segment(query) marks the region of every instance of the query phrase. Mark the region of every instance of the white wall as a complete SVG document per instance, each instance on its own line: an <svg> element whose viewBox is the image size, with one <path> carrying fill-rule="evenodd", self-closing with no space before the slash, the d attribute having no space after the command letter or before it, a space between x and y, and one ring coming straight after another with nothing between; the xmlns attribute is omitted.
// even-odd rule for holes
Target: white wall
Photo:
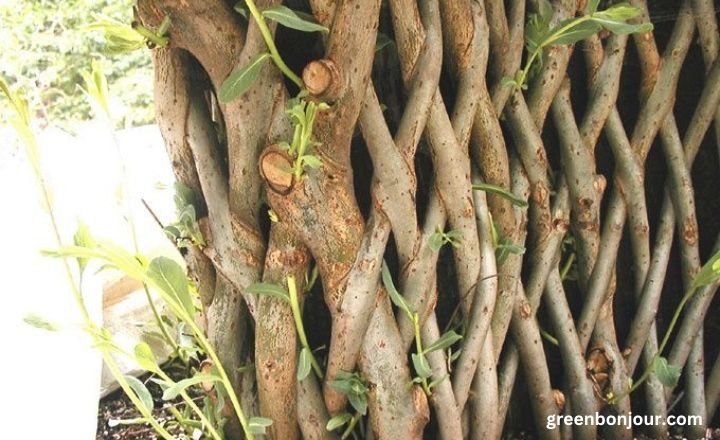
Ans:
<svg viewBox="0 0 720 440"><path fill-rule="evenodd" d="M23 148L13 144L12 131L0 127L0 281L0 294L4 299L0 311L0 334L4 335L0 368L6 404L3 419L12 422L3 424L2 438L55 439L94 439L101 366L101 359L90 346L89 339L79 328L80 321L60 261L40 256L39 249L55 247L47 214L43 210L37 186ZM107 131L93 122L81 127L75 137L56 129L38 131L41 159L51 187L63 237L69 243L80 219L88 224L93 235L130 247L130 237L116 199L119 172L116 149ZM172 175L157 126L148 126L118 132L133 189L145 198L165 223L174 217ZM135 203L134 208L143 252L151 254L166 253L172 248L142 205ZM101 321L101 280L95 279L86 286L85 298L95 318ZM29 313L37 314L63 328L58 333L49 333L29 326L21 320ZM169 189L157 189L159 182Z"/></svg>

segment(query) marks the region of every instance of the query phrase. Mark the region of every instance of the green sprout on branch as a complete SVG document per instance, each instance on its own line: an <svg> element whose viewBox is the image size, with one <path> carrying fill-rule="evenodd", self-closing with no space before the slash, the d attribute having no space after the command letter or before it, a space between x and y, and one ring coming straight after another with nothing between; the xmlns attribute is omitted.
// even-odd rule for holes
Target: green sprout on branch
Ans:
<svg viewBox="0 0 720 440"><path fill-rule="evenodd" d="M320 143L313 140L313 129L316 118L318 112L330 108L327 104L307 101L301 97L289 100L286 112L290 115L294 128L292 143L282 142L278 145L293 158L293 165L291 170L296 182L303 178L305 170L308 168L317 169L323 164L319 156L312 154L312 150L321 145Z"/></svg>
<svg viewBox="0 0 720 440"><path fill-rule="evenodd" d="M413 382L421 385L424 391L428 396L432 395L431 389L447 377L437 378L431 381L433 373L426 356L427 354L437 350L444 350L450 347L460 340L462 336L451 330L443 334L435 341L425 348L423 342L421 335L420 318L417 312L413 311L407 301L397 290L394 284L387 264L383 263L382 270L382 278L384 286L389 295L391 300L399 309L403 311L413 324L415 336L415 344L416 352L411 354L411 358L415 372L417 376L413 378Z"/></svg>
<svg viewBox="0 0 720 440"><path fill-rule="evenodd" d="M286 27L305 32L313 32L317 31L328 32L327 28L315 22L313 17L280 5L260 11L252 0L246 0L235 5L235 11L247 18L249 13L258 27L267 47L268 52L257 54L243 66L233 71L225 80L219 89L218 96L220 102L227 103L246 93L259 77L260 71L268 60L272 60L278 69L299 88L303 89L303 83L300 77L289 68L282 58L273 39L273 35L265 19L270 19Z"/></svg>
<svg viewBox="0 0 720 440"><path fill-rule="evenodd" d="M97 21L86 26L82 29L91 31L98 30L103 32L106 43L106 48L109 53L121 53L130 52L145 47L153 48L156 47L162 48L168 45L170 39L166 36L171 24L170 16L165 16L157 30L154 31L134 21L131 26L108 17L102 17Z"/></svg>
<svg viewBox="0 0 720 440"><path fill-rule="evenodd" d="M460 246L460 240L462 237L462 232L457 229L453 229L447 232L443 231L439 225L433 234L429 237L428 241L428 245L432 250L436 252L440 250L442 246L449 243L452 247L457 248Z"/></svg>
<svg viewBox="0 0 720 440"><path fill-rule="evenodd" d="M197 221L195 205L196 199L192 190L181 182L175 183L175 193L174 200L176 207L176 213L177 219L172 223L163 228L168 237L175 243L178 248L186 248L193 245L202 249L205 245L205 243Z"/></svg>
<svg viewBox="0 0 720 440"><path fill-rule="evenodd" d="M567 45L574 44L604 30L620 35L649 32L654 28L651 23L632 24L627 21L637 17L642 13L640 9L625 3L616 4L603 11L597 11L600 0L589 0L587 6L585 15L570 18L552 26L553 7L548 0L539 0L539 12L530 16L525 28L525 40L528 56L524 67L516 73L513 78L507 77L503 79L503 85L511 86L518 90L526 90L528 77L536 68L536 61L538 66L543 65L543 51L548 47L554 45Z"/></svg>
<svg viewBox="0 0 720 440"><path fill-rule="evenodd" d="M509 238L505 237L497 226L492 218L492 214L488 212L489 219L489 223L491 227L491 237L493 246L495 250L495 256L497 265L502 265L510 254L517 255L522 255L526 252L526 248L523 246L512 242Z"/></svg>
<svg viewBox="0 0 720 440"><path fill-rule="evenodd" d="M522 198L509 191L506 190L500 186L486 183L477 183L472 185L472 189L475 190L493 194L504 198L510 201L514 205L520 208L528 208L528 202Z"/></svg>
<svg viewBox="0 0 720 440"><path fill-rule="evenodd" d="M297 378L300 381L305 379L312 368L319 379L322 379L324 375L321 367L309 345L304 327L296 283L294 276L287 276L287 290L277 284L269 283L254 283L248 287L247 292L253 294L278 298L286 302L290 305L298 336L301 345L301 349L298 361Z"/></svg>
<svg viewBox="0 0 720 440"><path fill-rule="evenodd" d="M242 67L234 71L225 79L218 92L220 102L227 103L246 93L258 79L261 71L267 61L272 60L276 67L301 90L297 97L289 101L287 111L291 118L294 128L292 143L284 142L280 144L294 160L291 171L296 181L300 181L306 168L317 168L321 166L321 158L308 152L319 144L312 140L312 132L317 112L330 108L326 103L317 103L305 100L306 93L303 89L304 85L300 77L289 68L279 53L266 19L272 20L286 27L305 32L329 32L327 28L317 23L312 16L293 10L281 5L262 10L258 9L253 0L246 0L235 5L235 10L246 18L250 15L258 27L267 47L268 51L256 55Z"/></svg>
<svg viewBox="0 0 720 440"><path fill-rule="evenodd" d="M661 355L669 341L673 331L678 322L684 308L688 302L699 289L717 283L720 279L720 250L706 262L695 276L692 282L677 307L673 315L667 330L652 360L650 361L638 380L630 383L627 392L617 396L611 395L608 399L609 404L614 404L623 398L629 395L633 392L641 385L654 373L662 384L667 387L675 387L679 380L682 369L678 366L669 363L668 359Z"/></svg>
<svg viewBox="0 0 720 440"><path fill-rule="evenodd" d="M340 438L343 440L349 437L362 417L367 414L368 403L367 402L367 394L369 390L366 384L358 374L341 371L331 383L332 388L347 397L350 404L354 410L353 414L346 412L341 413L331 418L326 425L327 431L333 431L347 424Z"/></svg>

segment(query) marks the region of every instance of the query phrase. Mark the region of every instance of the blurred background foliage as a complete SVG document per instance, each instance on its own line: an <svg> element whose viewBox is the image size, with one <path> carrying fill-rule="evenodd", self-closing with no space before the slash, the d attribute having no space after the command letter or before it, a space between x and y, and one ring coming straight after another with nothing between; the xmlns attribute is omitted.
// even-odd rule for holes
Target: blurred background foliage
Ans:
<svg viewBox="0 0 720 440"><path fill-rule="evenodd" d="M32 108L37 110L36 119L47 124L51 123L72 131L73 122L90 119L92 115L90 106L80 87L83 83L81 71L90 71L92 59L99 60L107 77L112 97L111 108L113 118L119 128L153 123L154 117L152 83L152 67L149 50L140 50L119 54L111 54L104 50L104 39L101 32L85 30L84 27L102 17L110 17L128 24L132 22L132 7L135 0L0 0L0 72L12 87L23 87Z"/></svg>

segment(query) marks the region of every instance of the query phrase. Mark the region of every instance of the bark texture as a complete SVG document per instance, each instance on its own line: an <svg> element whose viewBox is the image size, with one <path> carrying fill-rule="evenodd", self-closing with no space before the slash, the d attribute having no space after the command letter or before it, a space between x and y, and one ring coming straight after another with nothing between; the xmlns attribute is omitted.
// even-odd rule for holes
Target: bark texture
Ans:
<svg viewBox="0 0 720 440"><path fill-rule="evenodd" d="M669 438L668 426L549 426L549 417L596 414L703 415L702 426L688 426L683 434L696 439L717 417L720 389L715 284L702 288L692 297L664 356L684 373L677 390L664 386L653 373L640 390L627 397L628 383L654 360L676 303L712 250L719 233L720 47L716 9L712 0L683 0L670 11L656 10L658 1L631 0L643 13L638 23L669 13L672 21L657 21L655 31L631 36L596 34L578 44L551 46L525 92L501 85L504 77L514 75L523 60L525 22L539 2L519 0L333 0L287 1L288 6L310 11L329 33L299 34L267 20L282 55L302 80L307 100L328 104L313 124L314 153L323 164L293 175L294 158L280 144L292 140L293 126L285 108L298 90L272 62L265 63L248 92L224 105L215 96L228 75L268 50L260 28L222 0L138 0L138 18L148 28L156 28L166 15L172 18L169 47L153 50L157 117L176 176L199 197L196 208L207 247L189 249L185 256L207 312L207 330L250 414L272 418L268 439L333 439L339 435L324 428L330 418L350 409L347 397L332 385L342 372L357 372L367 385L368 413L355 432L374 439L489 439L530 431L540 438L631 438L642 433L654 438ZM306 327L324 374L297 381L299 339L289 303L248 293L248 286L259 281L285 286L288 275L298 280ZM464 336L450 349L426 353L434 384L430 393L423 389L410 356L418 339L427 348L449 328ZM394 306L380 277L385 260L416 321ZM583 13L587 1L553 0L553 24ZM501 194L477 190L481 184L494 185L529 203L526 209ZM432 244L443 231L458 236L438 251ZM306 291L304 282L314 266L319 282ZM394 43L376 51L379 30ZM237 370L249 360L254 364L254 378ZM281 0L256 0L259 9L280 5ZM228 437L238 436L230 423Z"/></svg>

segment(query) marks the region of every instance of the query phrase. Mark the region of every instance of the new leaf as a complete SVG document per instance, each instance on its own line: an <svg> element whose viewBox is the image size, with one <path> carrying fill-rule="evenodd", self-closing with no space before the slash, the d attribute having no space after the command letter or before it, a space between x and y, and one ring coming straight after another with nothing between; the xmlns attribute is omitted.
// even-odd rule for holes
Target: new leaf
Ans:
<svg viewBox="0 0 720 440"><path fill-rule="evenodd" d="M666 387L673 387L677 385L682 370L680 367L670 364L666 358L661 356L656 358L653 367L658 380Z"/></svg>
<svg viewBox="0 0 720 440"><path fill-rule="evenodd" d="M263 53L257 55L249 61L249 63L244 67L234 71L228 76L221 86L218 95L219 102L227 103L244 94L256 81L263 66L266 61L270 57L270 53Z"/></svg>
<svg viewBox="0 0 720 440"><path fill-rule="evenodd" d="M262 11L262 15L267 18L275 21L286 27L305 32L314 32L318 31L323 32L329 32L328 28L317 23L311 15L296 11L293 10L285 6L280 5L269 8Z"/></svg>
<svg viewBox="0 0 720 440"><path fill-rule="evenodd" d="M188 281L183 269L178 263L171 259L166 257L158 257L153 259L148 268L147 275L161 289L177 301L179 305L185 309L191 319L195 316L195 308L190 295Z"/></svg>

